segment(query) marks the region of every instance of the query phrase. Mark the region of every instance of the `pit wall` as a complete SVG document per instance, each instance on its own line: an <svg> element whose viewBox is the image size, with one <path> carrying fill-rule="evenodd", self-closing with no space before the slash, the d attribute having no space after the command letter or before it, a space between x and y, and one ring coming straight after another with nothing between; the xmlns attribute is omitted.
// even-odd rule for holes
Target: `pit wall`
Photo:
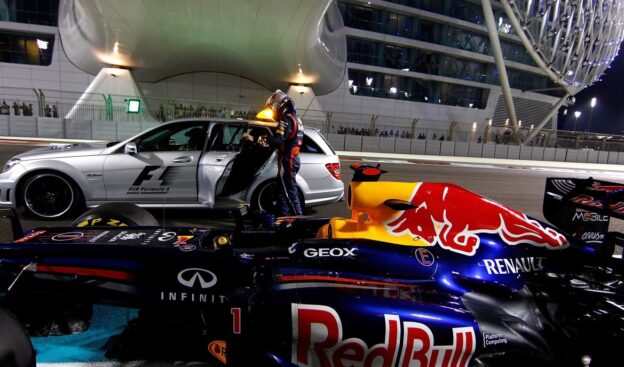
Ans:
<svg viewBox="0 0 624 367"><path fill-rule="evenodd" d="M393 153L438 156L448 156L565 162L613 164L624 164L624 152L525 146L509 145L505 144L461 142L432 140L376 137L336 134L329 133L326 138L336 151L370 152ZM11 137L55 138L62 139L121 141L158 124L153 122L115 121L108 121L0 115L0 136Z"/></svg>

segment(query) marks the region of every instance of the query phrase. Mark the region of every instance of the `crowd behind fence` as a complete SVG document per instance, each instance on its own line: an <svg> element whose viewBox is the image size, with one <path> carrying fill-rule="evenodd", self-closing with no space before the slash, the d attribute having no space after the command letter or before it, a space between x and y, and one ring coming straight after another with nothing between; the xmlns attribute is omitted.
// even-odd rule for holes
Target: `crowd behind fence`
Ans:
<svg viewBox="0 0 624 367"><path fill-rule="evenodd" d="M128 112L128 101L136 97L128 96L95 94L88 95L72 92L45 91L32 89L4 88L0 96L0 115L33 117L64 118L103 121L160 122L183 118L231 118L252 119L260 109L260 105L206 101L167 99L151 97L142 99L141 110L137 113ZM447 121L420 120L394 116L369 115L339 112L298 110L305 125L317 128L326 135L332 134L377 137L391 139L410 139L505 145L518 145L517 141L509 126L486 126L484 122L475 126ZM624 151L624 136L564 131L542 130L530 141L524 141L532 131L526 127L517 131L522 145L544 147L594 150L599 151Z"/></svg>

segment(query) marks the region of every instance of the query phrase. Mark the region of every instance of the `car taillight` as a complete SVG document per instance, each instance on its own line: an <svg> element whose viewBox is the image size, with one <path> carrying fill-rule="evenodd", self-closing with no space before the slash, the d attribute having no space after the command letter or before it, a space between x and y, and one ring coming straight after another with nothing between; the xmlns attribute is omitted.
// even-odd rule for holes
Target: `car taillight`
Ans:
<svg viewBox="0 0 624 367"><path fill-rule="evenodd" d="M340 163L326 163L325 166L332 176L338 180L342 179L341 178L340 165Z"/></svg>

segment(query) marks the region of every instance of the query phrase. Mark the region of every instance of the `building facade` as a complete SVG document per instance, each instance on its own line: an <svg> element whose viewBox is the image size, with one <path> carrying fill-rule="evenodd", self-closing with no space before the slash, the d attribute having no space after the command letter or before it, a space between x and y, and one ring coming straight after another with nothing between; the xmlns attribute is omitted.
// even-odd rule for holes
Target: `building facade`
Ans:
<svg viewBox="0 0 624 367"><path fill-rule="evenodd" d="M615 56L622 38L624 5L621 0L540 2L531 1L427 0L368 1L364 0L312 1L261 0L185 2L151 1L150 6L115 0L0 0L0 96L12 107L9 114L92 119L129 119L162 120L187 116L249 116L275 87L290 91L306 124L322 127L331 133L345 131L369 134L390 133L403 136L449 137L457 141L494 140L495 134L509 130L527 138L542 128L556 130L556 110L571 96L596 81ZM129 115L124 105L132 98L143 100L142 113ZM121 67L127 74L109 71Z"/></svg>

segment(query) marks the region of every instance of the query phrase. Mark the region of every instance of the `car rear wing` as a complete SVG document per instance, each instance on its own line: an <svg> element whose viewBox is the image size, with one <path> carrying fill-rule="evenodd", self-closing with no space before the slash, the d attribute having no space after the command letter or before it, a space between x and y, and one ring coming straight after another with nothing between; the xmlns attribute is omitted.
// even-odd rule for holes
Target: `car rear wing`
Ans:
<svg viewBox="0 0 624 367"><path fill-rule="evenodd" d="M23 235L23 231L21 223L17 214L16 210L12 208L8 208L4 209L0 209L0 218L7 218L10 222L13 239L18 239Z"/></svg>
<svg viewBox="0 0 624 367"><path fill-rule="evenodd" d="M624 185L590 178L586 179L570 178L547 178L544 197L543 208L544 217L551 223L569 234L586 242L602 243L608 231L611 217L624 219Z"/></svg>

